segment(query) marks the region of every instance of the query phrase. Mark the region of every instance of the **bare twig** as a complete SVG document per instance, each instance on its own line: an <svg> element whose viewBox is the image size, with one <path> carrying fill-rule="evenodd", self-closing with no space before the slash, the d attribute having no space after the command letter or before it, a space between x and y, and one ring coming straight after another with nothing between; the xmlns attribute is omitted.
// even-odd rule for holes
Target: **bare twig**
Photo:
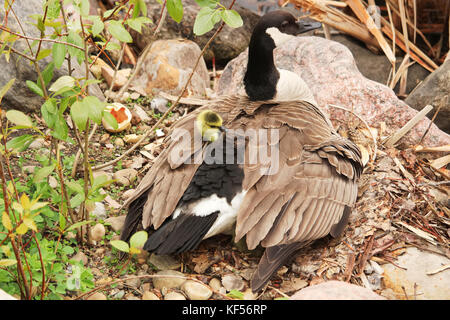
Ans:
<svg viewBox="0 0 450 320"><path fill-rule="evenodd" d="M100 169L116 163L132 152L148 137L152 134L154 134L154 130L164 121L169 114L179 104L181 98L187 89L187 88L202 57L204 53L209 46L212 41L216 38L218 34L223 28L225 24L223 21L219 27L213 35L208 41L203 48L181 92L176 101L172 105L156 123L142 135L142 137L130 148L120 156L106 163L93 167L92 170L98 170ZM230 6L230 10L234 4L235 0L233 0Z"/></svg>
<svg viewBox="0 0 450 320"><path fill-rule="evenodd" d="M427 113L433 109L432 105L427 105L411 119L401 128L392 135L387 138L383 141L383 144L388 147L392 147L408 132L420 121L425 117Z"/></svg>

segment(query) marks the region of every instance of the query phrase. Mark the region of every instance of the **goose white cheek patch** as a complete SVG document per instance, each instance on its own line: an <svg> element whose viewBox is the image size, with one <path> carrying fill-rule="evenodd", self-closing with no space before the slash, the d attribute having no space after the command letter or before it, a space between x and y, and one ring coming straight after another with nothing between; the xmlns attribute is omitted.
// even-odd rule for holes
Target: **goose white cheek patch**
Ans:
<svg viewBox="0 0 450 320"><path fill-rule="evenodd" d="M274 40L275 44L277 47L286 42L294 38L294 36L287 34L281 32L278 28L275 27L271 27L266 29L266 33Z"/></svg>

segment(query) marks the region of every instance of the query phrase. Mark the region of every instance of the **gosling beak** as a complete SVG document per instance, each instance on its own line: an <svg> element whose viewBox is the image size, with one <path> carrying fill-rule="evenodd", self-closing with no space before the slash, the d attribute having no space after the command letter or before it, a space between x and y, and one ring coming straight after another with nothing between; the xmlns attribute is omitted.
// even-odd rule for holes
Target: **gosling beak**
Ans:
<svg viewBox="0 0 450 320"><path fill-rule="evenodd" d="M299 27L298 35L299 34L303 33L320 28L322 25L322 23L318 22L309 22L300 20L296 22Z"/></svg>

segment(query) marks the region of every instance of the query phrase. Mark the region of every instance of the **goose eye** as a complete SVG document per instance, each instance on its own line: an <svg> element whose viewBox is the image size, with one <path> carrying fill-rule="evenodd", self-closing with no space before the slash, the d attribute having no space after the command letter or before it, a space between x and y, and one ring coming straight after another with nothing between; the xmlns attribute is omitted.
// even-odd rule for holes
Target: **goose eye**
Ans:
<svg viewBox="0 0 450 320"><path fill-rule="evenodd" d="M288 23L289 25L288 21L283 21L281 25L281 27L283 30L286 26L287 28Z"/></svg>

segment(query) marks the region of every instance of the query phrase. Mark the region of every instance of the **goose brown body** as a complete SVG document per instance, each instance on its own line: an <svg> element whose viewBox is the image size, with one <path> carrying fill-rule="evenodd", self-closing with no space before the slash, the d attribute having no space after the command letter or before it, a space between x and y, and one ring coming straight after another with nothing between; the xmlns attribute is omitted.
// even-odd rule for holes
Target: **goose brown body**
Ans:
<svg viewBox="0 0 450 320"><path fill-rule="evenodd" d="M222 117L224 126L228 129L256 129L279 130L279 168L275 174L266 175L261 168L268 165L259 162L239 165L243 171L242 190L247 191L237 212L236 231L236 242L245 236L249 249L253 249L259 244L267 249L252 280L252 291L258 291L267 281L272 274L295 251L310 242L330 234L335 237L339 235L347 223L349 214L357 196L357 180L361 173L362 167L360 152L357 146L337 134L328 119L316 106L304 101L250 101L246 96L228 96L211 102L182 119L174 125L171 132L175 133L177 128L181 128L194 134L195 119L198 113L206 109L214 110ZM121 239L127 240L139 227L157 230L173 213L191 182L200 164L186 164L182 161L174 162L169 155L175 149L187 151L183 153L186 158L202 157L206 144L198 146L179 138L174 134L169 134L165 141L166 148L159 156L134 193L127 201L129 209ZM246 154L249 150L248 140L246 141Z"/></svg>

